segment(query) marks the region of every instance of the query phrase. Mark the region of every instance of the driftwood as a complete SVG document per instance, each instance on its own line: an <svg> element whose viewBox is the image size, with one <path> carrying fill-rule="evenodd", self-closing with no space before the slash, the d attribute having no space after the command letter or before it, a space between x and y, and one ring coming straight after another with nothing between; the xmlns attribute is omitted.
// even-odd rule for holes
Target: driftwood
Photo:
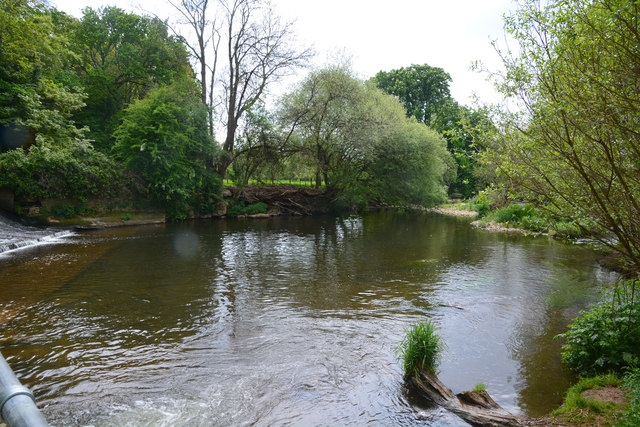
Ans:
<svg viewBox="0 0 640 427"><path fill-rule="evenodd" d="M323 189L319 189L289 185L278 185L274 186L248 186L241 189L227 185L226 190L237 199L245 202L249 204L260 202L266 203L269 207L269 211L274 211L282 214L303 215L312 215L326 212L330 205L330 198Z"/></svg>
<svg viewBox="0 0 640 427"><path fill-rule="evenodd" d="M456 395L439 380L436 375L420 369L416 374L409 377L409 382L418 392L429 400L455 414L470 424L476 426L522 426L527 425L527 418L509 413L499 405L485 392L468 391Z"/></svg>

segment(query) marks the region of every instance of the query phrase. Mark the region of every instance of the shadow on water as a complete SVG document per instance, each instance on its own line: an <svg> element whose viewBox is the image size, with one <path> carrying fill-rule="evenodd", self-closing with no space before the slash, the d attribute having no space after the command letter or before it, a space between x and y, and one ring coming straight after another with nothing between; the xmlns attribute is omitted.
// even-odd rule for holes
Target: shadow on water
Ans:
<svg viewBox="0 0 640 427"><path fill-rule="evenodd" d="M42 402L45 413L54 424L77 425L281 425L338 424L409 425L414 424L461 425L453 415L424 405L405 387L394 352L408 324L429 317L435 321L448 346L439 377L457 393L483 381L500 405L537 416L553 408L573 377L559 366L559 343L552 339L594 295L598 284L612 278L594 263L592 252L544 238L534 239L476 230L465 220L428 214L388 212L353 217L277 218L256 221L226 220L137 228L125 232L115 230L83 235L73 244L0 261L2 282L56 283L34 298L23 301L23 308L2 326L1 336L4 355ZM3 313L19 299L13 291L0 295Z"/></svg>

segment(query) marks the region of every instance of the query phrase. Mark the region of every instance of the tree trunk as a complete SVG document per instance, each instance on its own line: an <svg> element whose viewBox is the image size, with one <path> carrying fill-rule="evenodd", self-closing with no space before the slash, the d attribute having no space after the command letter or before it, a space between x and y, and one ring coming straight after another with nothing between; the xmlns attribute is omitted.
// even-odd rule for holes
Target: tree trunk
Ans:
<svg viewBox="0 0 640 427"><path fill-rule="evenodd" d="M422 396L455 414L470 424L476 426L525 426L526 417L519 416L511 414L498 405L486 392L467 391L456 395L439 380L436 375L427 372L420 369L417 374L412 375L408 381Z"/></svg>

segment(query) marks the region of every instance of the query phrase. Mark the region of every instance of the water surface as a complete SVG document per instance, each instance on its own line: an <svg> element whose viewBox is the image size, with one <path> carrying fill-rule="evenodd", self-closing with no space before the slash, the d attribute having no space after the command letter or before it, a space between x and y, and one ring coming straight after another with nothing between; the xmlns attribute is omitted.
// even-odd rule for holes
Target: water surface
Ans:
<svg viewBox="0 0 640 427"><path fill-rule="evenodd" d="M543 237L537 238L475 230L466 219L427 214L382 212L361 217L275 218L267 220L220 220L94 232L68 238L68 243L19 251L0 257L1 350L26 385L35 393L46 417L53 425L418 425L464 425L457 417L425 404L405 386L394 351L410 323L428 318L435 322L447 346L440 369L440 379L457 393L482 382L497 402L513 412L541 415L556 407L573 378L559 363L560 342L553 339L580 310L595 299L600 285L615 278L598 267L590 250Z"/></svg>

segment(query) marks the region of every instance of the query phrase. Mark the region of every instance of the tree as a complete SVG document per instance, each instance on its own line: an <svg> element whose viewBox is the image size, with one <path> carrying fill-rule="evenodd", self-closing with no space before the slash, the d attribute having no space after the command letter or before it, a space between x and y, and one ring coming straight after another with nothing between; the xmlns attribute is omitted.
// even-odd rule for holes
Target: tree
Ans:
<svg viewBox="0 0 640 427"><path fill-rule="evenodd" d="M168 0L169 4L178 12L182 19L178 20L178 24L187 25L194 31L196 41L191 41L187 38L180 37L198 63L201 89L201 103L208 107L209 128L210 134L214 135L213 110L214 85L217 65L220 37L219 29L215 19L211 22L209 18L210 10L210 0ZM213 63L208 63L209 53L208 46L212 42L213 52ZM178 30L174 29L174 33L178 34Z"/></svg>
<svg viewBox="0 0 640 427"><path fill-rule="evenodd" d="M280 111L280 120L283 126L291 129L290 134L295 130L300 144L296 150L304 153L315 162L316 187L320 188L324 179L325 184L329 185L333 178L337 178L339 169L346 164L351 157L365 159L366 146L359 146L359 142L370 143L374 140L351 139L350 132L362 131L359 117L364 97L364 85L353 76L350 70L343 66L333 66L312 72L293 92L282 97ZM354 156L357 151L360 155Z"/></svg>
<svg viewBox="0 0 640 427"><path fill-rule="evenodd" d="M640 6L636 1L618 0L594 0L550 1L544 9L538 1L526 0L514 15L506 19L506 29L518 42L519 53L502 52L506 72L497 78L503 93L520 102L519 114L503 112L500 137L488 153L487 160L497 168L503 180L516 195L541 204L558 214L571 219L583 229L601 231L601 242L623 253L630 267L640 272L640 73L638 15Z"/></svg>
<svg viewBox="0 0 640 427"><path fill-rule="evenodd" d="M150 197L166 206L166 214L169 219L183 219L192 211L203 213L211 213L213 208L211 197L219 193L219 180L212 167L211 158L216 155L207 127L207 113L198 96L198 89L191 81L178 81L172 85L151 90L145 98L136 101L126 109L121 125L116 129L114 151L127 167L140 175L148 184L147 190Z"/></svg>
<svg viewBox="0 0 640 427"><path fill-rule="evenodd" d="M477 180L475 174L478 153L484 143L479 138L486 135L486 126L490 121L488 113L482 110L474 110L458 104L450 95L449 84L452 78L443 69L426 65L412 65L412 66L389 71L380 71L373 79L376 85L387 93L397 96L406 108L408 117L412 117L441 133L447 139L447 149L453 154L457 167L457 173L449 182L449 193L467 198L480 189L481 184ZM478 125L483 129L474 129Z"/></svg>
<svg viewBox="0 0 640 427"><path fill-rule="evenodd" d="M395 97L384 93L373 85L356 79L346 66L332 66L313 72L291 93L282 98L280 109L280 121L295 137L291 139L299 144L297 149L315 162L317 187L324 181L329 190L350 204L362 204L375 199L387 203L412 204L431 204L445 196L443 177L452 162L443 138L413 118L407 118L404 109Z"/></svg>
<svg viewBox="0 0 640 427"><path fill-rule="evenodd" d="M173 81L193 74L189 64L186 50L180 41L169 35L167 26L157 18L149 18L126 12L116 7L107 7L97 10L88 7L83 10L83 19L72 28L72 46L78 59L73 66L77 74L76 84L83 87L87 94L87 105L76 117L79 122L91 128L91 136L97 149L108 153L112 143L112 134L125 107L135 100L143 98L150 89L157 85L166 85Z"/></svg>
<svg viewBox="0 0 640 427"><path fill-rule="evenodd" d="M445 177L448 170L455 170L455 162L446 149L446 140L437 132L412 118L406 120L401 128L391 136L385 143L376 145L372 165L367 169L369 177L368 185L372 197L391 205L410 205L433 206L446 200L447 196Z"/></svg>
<svg viewBox="0 0 640 427"><path fill-rule="evenodd" d="M378 72L373 80L378 87L387 93L397 96L405 107L408 116L413 116L418 120L441 131L447 128L447 113L456 113L457 105L450 96L449 84L452 79L442 68L425 65L415 65L386 72L382 71Z"/></svg>
<svg viewBox="0 0 640 427"><path fill-rule="evenodd" d="M0 0L1 17L0 22L0 133L4 148L14 148L14 137L19 136L22 143L27 144L33 143L53 145L62 145L83 141L85 130L77 128L71 116L84 105L84 94L66 84L59 78L72 56L72 52L68 49L65 37L57 31L50 12L41 2L29 0Z"/></svg>
<svg viewBox="0 0 640 427"><path fill-rule="evenodd" d="M223 80L223 100L226 111L226 131L223 147L226 156L221 157L218 172L223 177L233 158L236 134L242 115L261 98L270 84L292 71L296 67L304 64L311 55L310 49L298 50L293 43L292 34L292 23L288 22L284 23L275 15L269 5L261 0L231 0L221 2L224 13L223 25L227 52L227 66Z"/></svg>

